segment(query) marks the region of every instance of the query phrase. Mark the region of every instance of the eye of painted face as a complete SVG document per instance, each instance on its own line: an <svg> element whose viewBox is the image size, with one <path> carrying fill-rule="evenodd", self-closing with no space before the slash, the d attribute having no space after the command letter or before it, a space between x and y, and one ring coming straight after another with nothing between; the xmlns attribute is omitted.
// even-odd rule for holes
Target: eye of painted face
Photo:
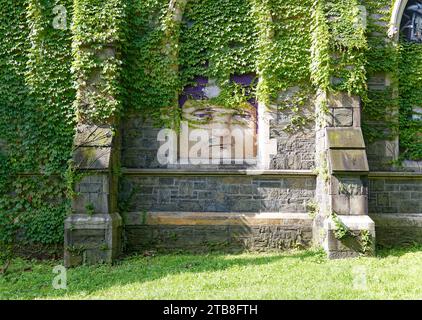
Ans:
<svg viewBox="0 0 422 320"><path fill-rule="evenodd" d="M202 109L198 109L192 112L192 115L196 117L198 119L202 121L208 121L212 119L212 110L208 108L204 108Z"/></svg>
<svg viewBox="0 0 422 320"><path fill-rule="evenodd" d="M238 112L234 114L233 113L232 119L233 121L238 122L250 121L252 118L251 114L247 112Z"/></svg>

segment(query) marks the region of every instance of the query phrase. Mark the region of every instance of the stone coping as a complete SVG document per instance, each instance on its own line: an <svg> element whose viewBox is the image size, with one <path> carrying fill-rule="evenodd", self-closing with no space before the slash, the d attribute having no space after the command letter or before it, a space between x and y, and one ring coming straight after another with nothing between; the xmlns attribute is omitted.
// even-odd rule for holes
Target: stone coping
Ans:
<svg viewBox="0 0 422 320"><path fill-rule="evenodd" d="M114 226L118 227L122 225L122 220L121 216L117 213L111 214L95 214L91 215L83 214L72 214L68 216L65 220L65 229L71 229L75 228L80 229L104 229L109 228Z"/></svg>
<svg viewBox="0 0 422 320"><path fill-rule="evenodd" d="M281 226L298 225L302 225L307 226L312 224L313 220L307 213L275 213L259 212L255 213L221 212L172 212L150 212L146 213L140 212L131 212L123 214L126 226L149 225L244 225L248 226L255 225L277 225Z"/></svg>
<svg viewBox="0 0 422 320"><path fill-rule="evenodd" d="M249 175L286 176L302 176L315 177L318 175L312 170L255 170L237 169L239 170L231 169L186 169L136 169L122 168L122 173L125 175L218 175ZM391 178L422 179L422 172L396 171L370 171L368 177L373 179L380 178ZM95 174L106 174L111 173L109 169L100 170L98 169L84 169L79 171ZM20 173L16 176L41 176L46 174L33 172L26 173ZM58 174L51 174L52 177L58 177Z"/></svg>
<svg viewBox="0 0 422 320"><path fill-rule="evenodd" d="M121 172L125 175L168 175L172 176L176 175L185 176L191 175L196 176L200 175L207 176L296 176L315 177L318 175L311 170L266 170L226 169L157 169L131 169L123 168Z"/></svg>
<svg viewBox="0 0 422 320"><path fill-rule="evenodd" d="M390 178L395 179L393 178L404 179L402 178L409 179L422 179L422 172L396 172L390 171L392 172L370 172L368 176L370 178Z"/></svg>
<svg viewBox="0 0 422 320"><path fill-rule="evenodd" d="M399 227L418 227L422 228L422 213L404 214L397 213L395 214L369 214L371 218L375 221L377 227L392 227L390 228Z"/></svg>
<svg viewBox="0 0 422 320"><path fill-rule="evenodd" d="M351 230L375 230L375 224L371 217L367 215L353 215L348 216L344 215L337 215L338 219ZM324 223L326 230L335 230L338 228L332 219L333 218L328 218L330 219L326 219Z"/></svg>

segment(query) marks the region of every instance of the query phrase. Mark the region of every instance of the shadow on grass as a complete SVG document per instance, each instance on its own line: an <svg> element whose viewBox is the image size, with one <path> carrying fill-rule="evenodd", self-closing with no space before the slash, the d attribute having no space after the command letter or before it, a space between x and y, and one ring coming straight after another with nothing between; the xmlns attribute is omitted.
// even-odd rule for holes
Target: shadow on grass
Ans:
<svg viewBox="0 0 422 320"><path fill-rule="evenodd" d="M115 265L85 266L69 269L67 273L67 280L68 290L53 290L51 283L56 275L52 273L53 262L43 263L41 270L34 268L31 272L13 271L3 279L6 288L1 289L0 297L8 299L58 298L67 295L86 295L117 286L123 286L136 283L140 284L145 282L158 280L168 276L190 273L209 273L221 271L237 267L268 265L284 259L312 260L319 261L324 260L323 254L319 251L297 251L289 253L271 254L258 254L248 257L244 255L215 253L209 254L160 254L156 256L145 257L138 255L133 255L118 261Z"/></svg>
<svg viewBox="0 0 422 320"><path fill-rule="evenodd" d="M377 248L377 251L376 256L380 258L387 258L392 256L396 257L400 257L410 253L415 253L422 252L422 244L416 243L412 244L409 244L400 246L382 247Z"/></svg>
<svg viewBox="0 0 422 320"><path fill-rule="evenodd" d="M245 255L241 254L212 253L208 254L186 254L176 253L158 254L154 256L132 255L118 261L115 265L85 266L69 269L67 273L67 280L68 290L54 290L52 286L53 278L57 275L52 272L54 265L61 264L61 261L50 261L42 263L24 261L16 262L10 273L5 277L0 279L0 298L7 299L33 299L58 298L68 296L79 298L89 295L94 295L100 291L116 289L116 299L123 288L117 288L132 284L136 285L158 280L177 275L206 273L210 275L214 272L218 272L233 269L232 273L242 272L242 268L272 264L285 261L286 267L296 265L302 261L313 264L328 263L323 252L314 250L278 253ZM410 253L422 253L422 245L404 248L391 248L378 250L376 259L386 259L393 256L403 256ZM192 277L186 285L186 289L193 286L196 278ZM168 290L173 285L169 284L169 288L157 288L157 292L164 289ZM203 281L208 277L198 277L199 281ZM199 282L199 286L208 284ZM30 266L31 270L24 271Z"/></svg>

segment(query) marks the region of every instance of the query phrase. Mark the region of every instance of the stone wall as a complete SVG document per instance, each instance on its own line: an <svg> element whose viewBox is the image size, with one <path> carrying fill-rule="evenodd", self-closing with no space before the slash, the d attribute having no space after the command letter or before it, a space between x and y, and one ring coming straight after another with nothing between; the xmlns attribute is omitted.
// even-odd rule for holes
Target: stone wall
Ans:
<svg viewBox="0 0 422 320"><path fill-rule="evenodd" d="M228 173L220 175L210 175L186 173L178 175L168 169L156 175L125 174L121 182L120 195L120 204L124 216L126 244L128 252L151 249L181 249L193 251L205 251L214 249L231 251L244 249L257 250L281 249L310 246L312 238L312 220L308 212L308 205L313 201L315 186L315 178L312 174L292 176L250 176L243 174Z"/></svg>
<svg viewBox="0 0 422 320"><path fill-rule="evenodd" d="M293 115L287 110L268 109L269 123L269 139L276 140L277 152L271 155L267 174L253 176L241 172L246 165L177 165L161 166L157 160L158 141L157 136L159 129L138 115L127 116L122 122L122 139L121 162L123 173L119 190L119 209L124 218L124 234L128 251L155 249L184 249L191 250L230 249L265 250L309 246L312 241L312 220L309 214L309 205L315 201L316 187L316 177L310 172L315 166L316 142L325 142L316 138L315 122L313 118L314 109L309 107L302 110L305 123L295 128L291 126ZM355 220L368 212L376 223L376 240L378 245L406 244L416 241L422 242L422 180L402 173L392 173L385 177L373 170L394 170L390 163L397 155L397 141L382 141L366 146L371 173L369 178L358 176L354 179L346 176L339 180L342 188L349 185L360 186L359 192L354 189L334 192L332 182L329 194L333 197L329 207L339 214L356 216ZM327 122L329 127L360 128L360 99L342 95L330 97L330 112ZM269 221L258 218L261 214L275 214L278 219ZM347 201L338 201L343 191L351 198ZM295 170L286 175L275 173L285 170ZM381 86L385 88L386 79L382 77ZM244 218L249 215L256 218Z"/></svg>
<svg viewBox="0 0 422 320"><path fill-rule="evenodd" d="M280 134L277 139L278 154L271 159L270 167L271 169L294 170L302 170L313 169L315 166L314 160L315 150L315 142L314 131L310 132L308 132L291 135L284 133ZM276 131L276 127L272 127L270 131Z"/></svg>
<svg viewBox="0 0 422 320"><path fill-rule="evenodd" d="M160 129L153 126L152 122L143 120L140 116L128 116L122 120L121 133L122 131L122 152L121 163L122 167L131 168L160 168L164 167L157 162L157 151L160 145L157 140L157 136Z"/></svg>
<svg viewBox="0 0 422 320"><path fill-rule="evenodd" d="M313 169L315 166L315 123L314 119L315 107L313 103L313 95L298 87L293 87L280 94L278 104L269 108L268 112L271 118L269 125L270 139L275 139L277 143L277 154L271 156L270 169L293 170L302 170ZM295 96L297 100L297 95L307 97L306 103L302 104L299 110L295 110ZM284 109L279 105L284 105Z"/></svg>
<svg viewBox="0 0 422 320"><path fill-rule="evenodd" d="M386 214L393 213L410 214L408 213L422 214L422 179L412 178L413 177L391 178L386 177L382 178L371 178L369 186L369 213L381 213Z"/></svg>
<svg viewBox="0 0 422 320"><path fill-rule="evenodd" d="M241 175L237 176L136 176L126 175L122 180L120 194L120 203L125 205L125 211L131 212L138 211L173 211L178 212L182 211L193 212L267 212L306 213L306 204L314 198L315 178L311 177L270 177Z"/></svg>
<svg viewBox="0 0 422 320"><path fill-rule="evenodd" d="M411 245L417 243L422 243L422 175L416 173L412 174L399 173L377 174L373 173L370 179L369 188L369 212L371 217L375 222L377 244L381 246L392 246Z"/></svg>
<svg viewBox="0 0 422 320"><path fill-rule="evenodd" d="M372 214L371 217L375 221L376 229L376 241L378 246L387 247L410 246L422 243L422 214Z"/></svg>
<svg viewBox="0 0 422 320"><path fill-rule="evenodd" d="M157 139L159 129L138 115L127 116L122 122L122 149L121 164L126 172L120 182L119 199L119 206L125 222L124 233L127 251L135 251L153 249L178 249L198 251L206 251L211 249L228 250L238 250L242 249L255 250L281 249L310 246L312 239L312 220L308 212L308 204L314 201L315 177L309 170L314 167L315 137L312 108L304 113L311 120L298 130L286 130L292 119L288 111L277 111L269 113L269 139L276 140L277 154L271 154L269 170L307 170L285 176L273 175L249 175L239 172L249 166L245 165L226 164L193 166L189 165L175 165L161 166L157 160L157 151L160 145ZM270 213L271 217L262 219L262 214Z"/></svg>
<svg viewBox="0 0 422 320"><path fill-rule="evenodd" d="M156 212L143 214L131 213L125 215L125 226L126 248L129 252L154 249L175 250L204 251L208 252L212 250L234 251L246 249L256 251L289 249L294 248L305 248L310 246L312 242L312 218L306 214L280 214L276 213L270 214L194 213Z"/></svg>
<svg viewBox="0 0 422 320"><path fill-rule="evenodd" d="M299 131L287 132L285 131L286 125L290 124L290 118L286 118L278 116L274 120L270 121L270 139L276 139L277 143L277 154L272 157L270 164L270 169L293 170L304 170L313 169L315 166L314 157L315 159L315 136L314 123L310 122Z"/></svg>
<svg viewBox="0 0 422 320"><path fill-rule="evenodd" d="M286 126L291 122L291 115L280 111L272 114L272 119L270 122L270 139L275 139L277 143L277 154L271 156L270 169L287 170L306 170L314 168L315 146L315 139L314 122L310 120L307 124L298 130L294 131L286 131ZM140 116L132 115L125 118L122 122L122 167L129 168L144 168L153 169L166 167L157 162L157 151L160 145L157 140L157 136L160 129L153 126L151 122L143 120ZM232 167L229 165L222 165L222 167ZM305 113L310 117L309 112Z"/></svg>

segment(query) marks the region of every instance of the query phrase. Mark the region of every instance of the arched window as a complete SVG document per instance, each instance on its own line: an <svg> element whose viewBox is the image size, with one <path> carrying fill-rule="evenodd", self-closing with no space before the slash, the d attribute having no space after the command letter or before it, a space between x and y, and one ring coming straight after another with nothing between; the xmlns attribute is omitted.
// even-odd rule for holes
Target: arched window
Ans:
<svg viewBox="0 0 422 320"><path fill-rule="evenodd" d="M400 25L399 33L400 49L399 74L400 128L400 152L402 157L408 160L422 161L422 84L420 79L422 78L422 0L401 1L401 11L402 15Z"/></svg>
<svg viewBox="0 0 422 320"><path fill-rule="evenodd" d="M410 0L405 7L401 21L400 29L402 37L409 41L422 43L422 1L418 0Z"/></svg>

